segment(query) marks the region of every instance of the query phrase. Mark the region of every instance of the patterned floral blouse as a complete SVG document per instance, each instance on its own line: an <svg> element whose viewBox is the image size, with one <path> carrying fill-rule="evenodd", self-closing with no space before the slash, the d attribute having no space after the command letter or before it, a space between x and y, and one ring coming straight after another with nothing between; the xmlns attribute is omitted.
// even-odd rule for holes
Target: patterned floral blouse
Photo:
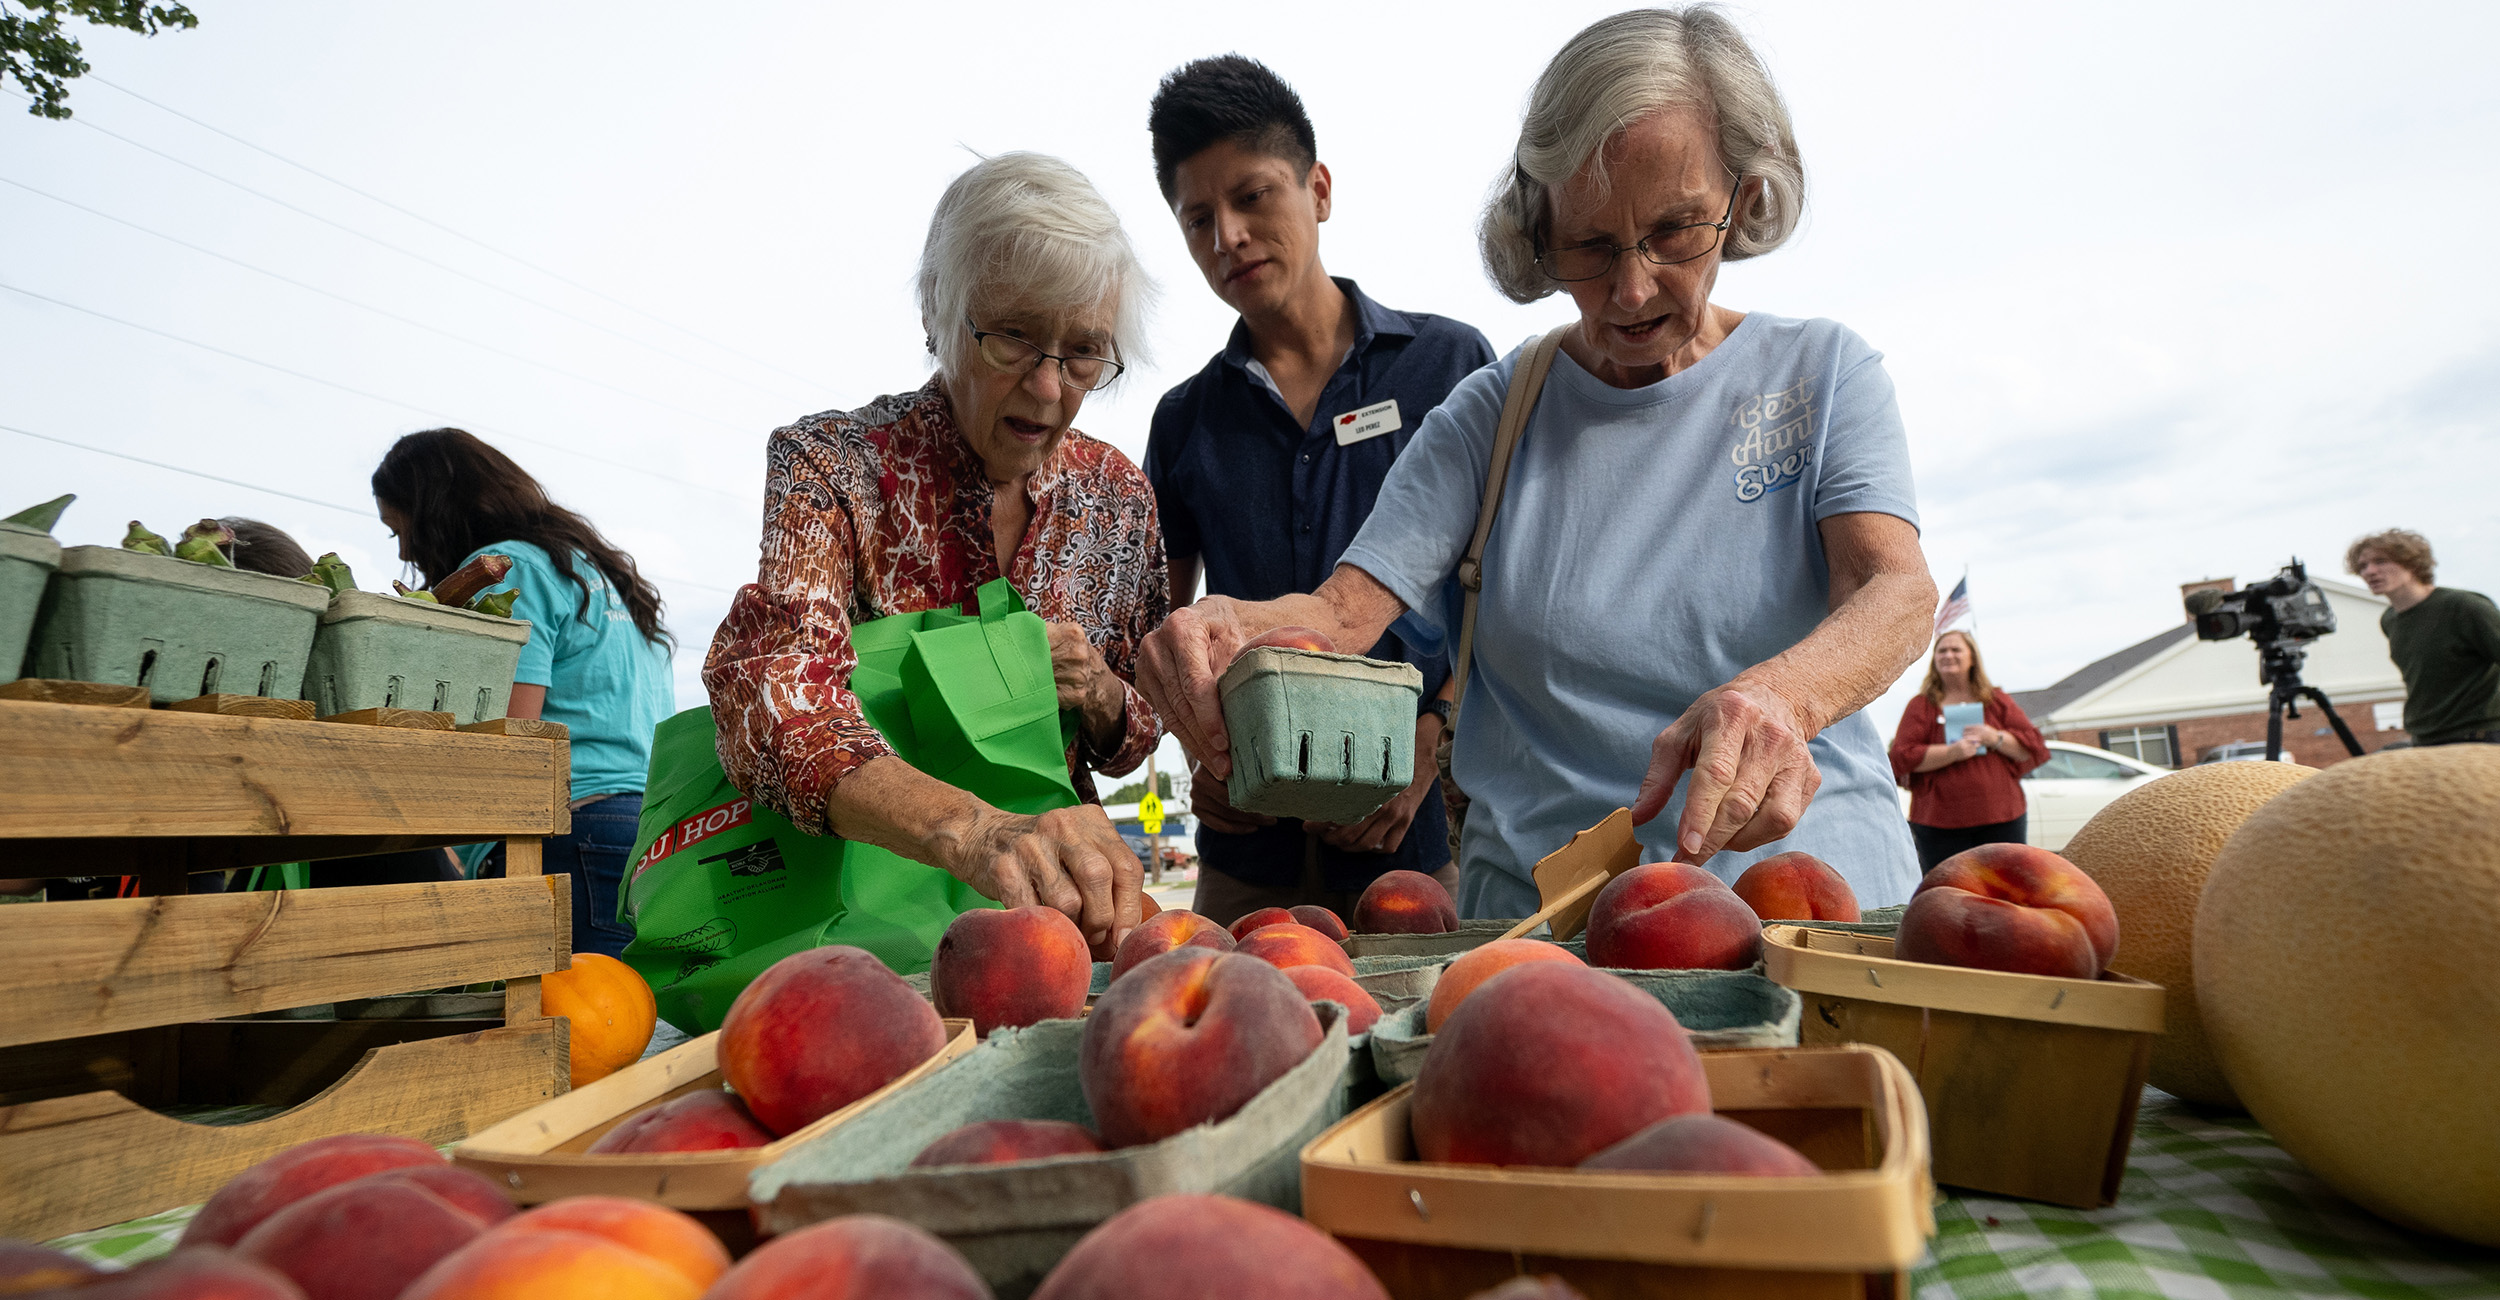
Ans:
<svg viewBox="0 0 2500 1300"><path fill-rule="evenodd" d="M812 833L827 833L824 801L835 784L859 766L892 752L846 686L856 662L849 633L855 622L962 603L999 574L991 521L994 492L935 380L915 393L889 396L856 411L817 414L774 432L768 448L760 579L739 589L707 655L703 677L713 699L721 761L731 782ZM1140 470L1116 449L1071 429L1029 483L1034 512L1007 576L1039 617L1081 625L1126 690L1124 733L1108 754L1082 736L1069 756L1077 790L1092 802L1088 768L1117 776L1141 764L1159 738L1159 719L1133 684L1139 644L1169 613L1168 574L1151 488Z"/></svg>

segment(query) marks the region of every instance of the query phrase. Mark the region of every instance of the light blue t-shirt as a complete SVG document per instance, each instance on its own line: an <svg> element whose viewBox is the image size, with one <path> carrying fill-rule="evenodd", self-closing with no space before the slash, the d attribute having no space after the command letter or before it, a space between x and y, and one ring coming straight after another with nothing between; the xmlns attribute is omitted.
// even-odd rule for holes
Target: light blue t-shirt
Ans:
<svg viewBox="0 0 2500 1300"><path fill-rule="evenodd" d="M1754 314L1694 367L1641 389L1615 389L1558 353L1520 443L1486 552L1470 682L1459 722L1454 774L1473 800L1463 840L1460 910L1467 917L1521 917L1535 911L1534 863L1636 796L1655 738L1699 696L1803 640L1828 614L1829 574L1816 523L1838 513L1877 511L1917 522L1905 435L1879 354L1841 324ZM1469 377L1426 418L1343 561L1373 575L1410 607L1398 629L1418 646L1454 641L1460 613L1455 575L1478 514L1500 407L1524 347ZM1776 852L1802 849L1828 861L1849 880L1863 908L1904 902L1920 877L1880 734L1863 712L1835 723L1809 745L1823 784L1798 826L1783 840L1709 863L1724 880ZM1688 777L1664 813L1640 830L1645 861L1671 858Z"/></svg>
<svg viewBox="0 0 2500 1300"><path fill-rule="evenodd" d="M468 558L487 553L506 554L515 562L505 581L489 591L520 589L512 616L531 622L531 637L521 652L514 681L547 687L543 719L565 725L570 732L571 796L577 801L606 795L643 792L655 727L675 712L669 652L641 636L624 604L586 554L574 554L574 581L564 580L543 548L521 541L501 541L480 548ZM580 605L585 587L590 594L586 617Z"/></svg>

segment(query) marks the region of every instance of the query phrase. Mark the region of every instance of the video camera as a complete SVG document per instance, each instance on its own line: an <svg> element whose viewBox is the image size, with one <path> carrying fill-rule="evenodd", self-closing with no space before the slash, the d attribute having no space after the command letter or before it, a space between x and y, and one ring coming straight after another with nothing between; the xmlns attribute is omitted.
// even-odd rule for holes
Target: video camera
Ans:
<svg viewBox="0 0 2500 1300"><path fill-rule="evenodd" d="M2336 630L2336 619L2322 588L2305 574L2305 566L2296 558L2273 577L2228 593L2207 590L2194 592L2185 598L2186 611L2194 620L2197 637L2211 641L2227 640L2245 634L2262 647L2280 644L2304 644Z"/></svg>

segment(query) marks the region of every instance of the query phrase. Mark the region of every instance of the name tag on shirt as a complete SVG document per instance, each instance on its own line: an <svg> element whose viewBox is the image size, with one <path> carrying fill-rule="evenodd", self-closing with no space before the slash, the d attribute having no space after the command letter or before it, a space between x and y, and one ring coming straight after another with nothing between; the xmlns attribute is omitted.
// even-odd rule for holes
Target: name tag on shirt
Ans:
<svg viewBox="0 0 2500 1300"><path fill-rule="evenodd" d="M1334 424L1335 439L1340 446L1346 446L1395 431L1402 427L1396 399L1389 399L1336 417Z"/></svg>

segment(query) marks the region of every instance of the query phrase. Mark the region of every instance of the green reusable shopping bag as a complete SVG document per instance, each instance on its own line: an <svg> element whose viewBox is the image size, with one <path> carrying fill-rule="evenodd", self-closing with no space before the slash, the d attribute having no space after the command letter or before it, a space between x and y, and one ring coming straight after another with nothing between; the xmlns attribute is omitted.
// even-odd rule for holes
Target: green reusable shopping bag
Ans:
<svg viewBox="0 0 2500 1300"><path fill-rule="evenodd" d="M673 716L657 728L636 847L617 917L637 932L622 957L654 987L661 1017L688 1034L716 1030L736 995L768 966L794 953L829 944L861 946L902 974L925 970L942 934L958 913L994 904L944 872L874 846L805 833L731 786L719 765L711 710L699 707ZM851 639L859 660L849 683L869 721L914 768L1011 812L1034 813L1078 803L1065 756L1074 723L1059 712L1046 628L1003 579L980 588L973 613L942 609L893 616L854 626Z"/></svg>

